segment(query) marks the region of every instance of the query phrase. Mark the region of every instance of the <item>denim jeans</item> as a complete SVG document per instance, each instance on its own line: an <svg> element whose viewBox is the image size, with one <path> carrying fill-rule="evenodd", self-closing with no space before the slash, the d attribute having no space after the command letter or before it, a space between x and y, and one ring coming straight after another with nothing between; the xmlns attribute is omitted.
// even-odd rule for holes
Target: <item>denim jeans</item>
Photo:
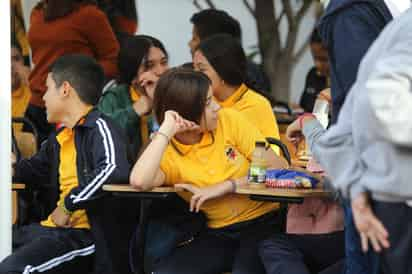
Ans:
<svg viewBox="0 0 412 274"><path fill-rule="evenodd" d="M377 254L370 248L367 253L363 253L361 247L361 243L359 234L356 228L354 223L352 210L350 201L345 200L343 204L344 212L345 234L345 253L346 257L345 270L344 274L378 274L379 268L379 258Z"/></svg>

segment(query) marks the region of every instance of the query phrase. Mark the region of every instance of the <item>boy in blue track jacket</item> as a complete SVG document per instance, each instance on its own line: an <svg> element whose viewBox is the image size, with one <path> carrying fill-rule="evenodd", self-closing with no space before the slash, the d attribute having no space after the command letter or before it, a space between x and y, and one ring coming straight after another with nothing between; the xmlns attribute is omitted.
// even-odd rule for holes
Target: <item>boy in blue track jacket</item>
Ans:
<svg viewBox="0 0 412 274"><path fill-rule="evenodd" d="M31 158L22 160L14 165L14 181L22 182L33 188L41 189L45 187L55 189L55 193L56 207L47 219L38 224L33 224L18 228L13 235L13 253L0 263L0 273L88 273L92 267L96 273L117 273L112 262L112 244L110 238L113 231L107 227L113 226L120 209L119 204L103 193L102 186L106 183L128 183L129 165L127 158L126 147L121 134L108 118L94 108L101 95L104 79L103 70L94 59L81 55L66 55L59 58L51 67L47 79L47 91L43 97L47 111L48 123L58 123L64 125L56 132L51 134L38 153ZM96 258L94 267L92 258Z"/></svg>

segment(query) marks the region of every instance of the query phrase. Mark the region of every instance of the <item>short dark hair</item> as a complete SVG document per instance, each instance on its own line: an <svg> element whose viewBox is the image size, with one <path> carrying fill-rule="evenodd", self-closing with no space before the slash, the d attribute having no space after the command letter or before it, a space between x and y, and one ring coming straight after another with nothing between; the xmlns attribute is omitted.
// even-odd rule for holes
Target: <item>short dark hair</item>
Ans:
<svg viewBox="0 0 412 274"><path fill-rule="evenodd" d="M322 43L322 40L320 36L317 28L315 28L312 33L310 39L310 43Z"/></svg>
<svg viewBox="0 0 412 274"><path fill-rule="evenodd" d="M75 89L80 99L85 103L91 105L96 105L101 97L105 78L103 68L98 64L94 58L79 54L74 54L72 55L64 55L60 57L51 65L50 70L51 76L55 82L57 87L60 87L66 80Z"/></svg>
<svg viewBox="0 0 412 274"><path fill-rule="evenodd" d="M204 74L193 70L182 68L173 68L166 72L160 77L155 90L153 106L156 118L160 125L164 119L164 113L168 110L173 110L179 113L184 118L199 123L203 114L205 109L208 91L211 85L209 78Z"/></svg>
<svg viewBox="0 0 412 274"><path fill-rule="evenodd" d="M119 82L126 84L130 84L136 75L139 67L142 63L145 58L147 58L150 48L153 47L159 48L168 58L168 54L164 46L161 41L151 36L145 35L136 35L138 36L127 35L122 42L120 50L118 57L119 77Z"/></svg>
<svg viewBox="0 0 412 274"><path fill-rule="evenodd" d="M222 10L210 9L206 9L194 14L190 19L191 23L195 26L200 39L202 40L211 36L215 34L222 33L229 34L237 39L241 40L241 29L239 21L231 16L226 12Z"/></svg>
<svg viewBox="0 0 412 274"><path fill-rule="evenodd" d="M243 49L239 41L231 36L226 34L216 34L200 42L198 48L221 78L227 83L231 85L239 85L243 83L247 80L247 59Z"/></svg>

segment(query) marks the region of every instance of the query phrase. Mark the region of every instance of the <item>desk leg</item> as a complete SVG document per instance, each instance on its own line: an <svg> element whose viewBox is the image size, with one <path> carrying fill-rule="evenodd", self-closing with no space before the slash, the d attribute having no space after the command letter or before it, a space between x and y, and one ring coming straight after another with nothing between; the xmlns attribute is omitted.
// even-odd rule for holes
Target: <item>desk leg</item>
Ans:
<svg viewBox="0 0 412 274"><path fill-rule="evenodd" d="M18 207L19 205L18 200L18 196L16 191L12 191L12 224L16 224L18 219Z"/></svg>
<svg viewBox="0 0 412 274"><path fill-rule="evenodd" d="M138 229L138 234L136 237L137 244L138 250L138 260L139 264L138 266L137 273L135 274L145 274L144 269L144 251L146 235L146 231L148 222L149 208L151 203L151 199L147 199L143 198L141 199L140 200L140 211Z"/></svg>
<svg viewBox="0 0 412 274"><path fill-rule="evenodd" d="M280 221L280 225L281 233L286 233L287 227L287 221L288 207L288 203L282 202L280 204L279 213Z"/></svg>

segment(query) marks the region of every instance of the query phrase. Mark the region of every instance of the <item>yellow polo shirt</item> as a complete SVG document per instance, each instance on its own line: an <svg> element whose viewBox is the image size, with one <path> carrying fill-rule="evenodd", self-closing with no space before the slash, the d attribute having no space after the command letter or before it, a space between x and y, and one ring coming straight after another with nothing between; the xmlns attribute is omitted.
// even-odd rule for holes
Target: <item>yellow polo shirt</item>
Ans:
<svg viewBox="0 0 412 274"><path fill-rule="evenodd" d="M140 117L140 132L141 136L142 144L147 144L149 140L149 139L148 117L150 116L146 115L142 117ZM129 91L130 97L132 101L132 103L134 103L139 100L141 96L139 92L132 86L130 86Z"/></svg>
<svg viewBox="0 0 412 274"><path fill-rule="evenodd" d="M78 186L77 167L76 161L77 155L75 144L75 135L73 130L68 128L64 128L58 135L56 138L60 146L59 180L60 186L60 195L58 204L63 203L66 196L73 188ZM75 210L71 216L71 220L73 224L72 228L83 228L90 229L90 227L87 216L85 210ZM49 227L56 227L51 218L51 215L49 215L48 219L41 222L41 225Z"/></svg>
<svg viewBox="0 0 412 274"><path fill-rule="evenodd" d="M255 125L264 137L272 137L280 139L278 124L269 101L261 95L249 88L243 83L230 97L223 101L217 101L221 107L226 108L232 108L238 111L244 115L248 121ZM275 146L274 150L279 156L279 148Z"/></svg>
<svg viewBox="0 0 412 274"><path fill-rule="evenodd" d="M13 91L11 95L12 95L12 117L24 117L25 113L26 110L30 100L31 94L29 87L25 85L21 85L18 89ZM21 124L13 124L14 133L15 132L20 132L22 129L23 125Z"/></svg>
<svg viewBox="0 0 412 274"><path fill-rule="evenodd" d="M221 183L229 179L235 179L247 176L251 157L256 141L265 140L258 130L250 130L255 127L247 121L241 114L231 109L220 109L218 116L217 130L209 133L205 133L199 143L192 145L186 145L179 143L176 139L172 139L163 156L160 168L166 174L165 185L173 185L179 183L188 183L200 187L205 187ZM202 205L201 210L205 212L208 218L208 226L212 228L221 228L236 223L253 219L278 208L278 203L251 201L247 195L228 194L223 197L207 201ZM190 201L192 194L188 192L179 193L186 201Z"/></svg>

